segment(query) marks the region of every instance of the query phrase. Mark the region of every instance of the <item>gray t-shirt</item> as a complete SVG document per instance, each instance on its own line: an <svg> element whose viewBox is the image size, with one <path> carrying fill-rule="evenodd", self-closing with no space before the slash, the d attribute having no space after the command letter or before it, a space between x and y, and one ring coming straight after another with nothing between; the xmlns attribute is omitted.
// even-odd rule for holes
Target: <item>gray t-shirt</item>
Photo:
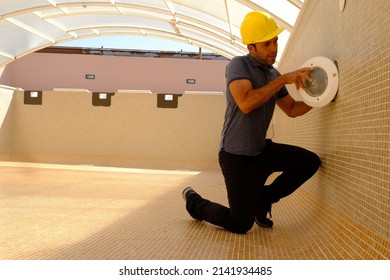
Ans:
<svg viewBox="0 0 390 280"><path fill-rule="evenodd" d="M274 110L277 99L287 96L288 92L285 86L264 104L247 115L241 112L234 100L229 88L229 84L235 80L245 79L250 80L254 89L262 87L280 75L278 71L271 66L265 66L249 55L234 57L226 67L226 79L227 87L226 91L227 105L225 116L224 124L221 137L220 149L230 153L235 154L251 156L255 156L259 154L263 151L265 145L266 133L273 115Z"/></svg>

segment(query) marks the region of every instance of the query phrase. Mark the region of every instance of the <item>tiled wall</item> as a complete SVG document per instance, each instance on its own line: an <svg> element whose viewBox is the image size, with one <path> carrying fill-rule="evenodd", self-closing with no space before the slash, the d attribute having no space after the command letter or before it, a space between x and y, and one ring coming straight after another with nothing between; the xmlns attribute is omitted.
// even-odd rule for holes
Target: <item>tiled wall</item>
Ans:
<svg viewBox="0 0 390 280"><path fill-rule="evenodd" d="M306 115L295 119L288 119L279 110L275 117L273 140L303 146L318 153L322 160L322 167L312 180L305 185L305 189L354 219L374 232L388 239L390 238L390 37L390 1L386 0L365 1L367 0L347 0L344 12L339 11L339 1L324 0L322 1L307 1L303 15L298 23L298 27L280 64L279 70L283 73L299 68L305 61L314 56L325 56L338 62L340 77L339 91L335 101L326 107L315 108ZM299 99L294 87L289 87L291 94Z"/></svg>

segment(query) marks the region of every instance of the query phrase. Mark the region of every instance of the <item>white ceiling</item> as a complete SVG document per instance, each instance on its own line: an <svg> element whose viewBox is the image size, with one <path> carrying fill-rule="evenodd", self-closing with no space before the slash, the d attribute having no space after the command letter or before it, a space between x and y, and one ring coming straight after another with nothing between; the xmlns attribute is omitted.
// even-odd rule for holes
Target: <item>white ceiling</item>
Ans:
<svg viewBox="0 0 390 280"><path fill-rule="evenodd" d="M280 58L299 13L303 5L303 0L154 0L103 0L87 1L65 0L0 0L0 67L5 65L20 57L46 47L68 41L97 36L121 35L136 36L148 36L178 41L204 48L229 58L246 53L246 48L241 42L239 27L245 15L252 10L265 11L273 15L277 22L287 29L279 37L279 58Z"/></svg>

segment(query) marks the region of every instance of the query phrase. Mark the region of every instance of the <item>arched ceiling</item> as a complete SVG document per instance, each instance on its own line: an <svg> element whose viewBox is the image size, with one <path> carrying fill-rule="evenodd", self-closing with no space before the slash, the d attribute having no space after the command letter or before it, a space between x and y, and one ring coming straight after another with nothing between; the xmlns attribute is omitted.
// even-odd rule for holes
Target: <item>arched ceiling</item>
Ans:
<svg viewBox="0 0 390 280"><path fill-rule="evenodd" d="M155 0L103 0L87 1L65 0L0 0L0 67L5 65L20 57L46 47L68 41L97 36L121 35L136 36L148 36L178 41L200 47L230 58L247 52L246 47L241 42L239 27L245 15L252 10L265 11L273 15L279 25L283 25L286 29L279 37L279 59L305 0Z"/></svg>

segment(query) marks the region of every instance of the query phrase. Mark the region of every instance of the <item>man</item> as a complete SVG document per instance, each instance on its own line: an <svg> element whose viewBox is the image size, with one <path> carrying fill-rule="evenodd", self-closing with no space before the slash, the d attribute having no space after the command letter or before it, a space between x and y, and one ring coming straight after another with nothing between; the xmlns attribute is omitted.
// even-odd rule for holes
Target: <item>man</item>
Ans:
<svg viewBox="0 0 390 280"><path fill-rule="evenodd" d="M265 138L276 104L290 117L300 116L308 112L312 108L302 102L296 101L288 94L285 84L295 84L297 89L305 88L302 79L311 80L309 73L313 68L305 68L282 75L272 66L276 61L278 36L283 30L268 14L260 12L250 12L244 19L241 26L241 32L243 43L247 45L249 54L233 58L226 68L227 91L226 91L227 105L221 139L219 161L225 180L229 204L229 208L203 198L190 187L185 188L182 194L186 204L186 209L194 219L206 221L235 233L245 233L251 229L255 223L263 227L272 227L274 222L267 217L270 213L272 204L291 194L317 171L320 165L320 160L317 155L305 149L294 146L274 143L270 140ZM264 186L267 179L273 172L283 172L268 186Z"/></svg>

